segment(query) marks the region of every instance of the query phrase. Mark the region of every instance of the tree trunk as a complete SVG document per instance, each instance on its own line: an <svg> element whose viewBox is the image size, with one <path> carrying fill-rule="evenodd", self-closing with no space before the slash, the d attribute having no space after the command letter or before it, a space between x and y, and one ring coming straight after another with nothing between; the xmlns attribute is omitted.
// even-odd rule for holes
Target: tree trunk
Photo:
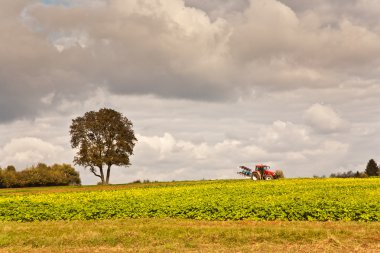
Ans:
<svg viewBox="0 0 380 253"><path fill-rule="evenodd" d="M108 165L106 179L106 184L109 184L109 182L111 167L113 165Z"/></svg>
<svg viewBox="0 0 380 253"><path fill-rule="evenodd" d="M103 170L102 166L99 166L100 175L101 177L100 176L102 184L104 185L105 183Z"/></svg>

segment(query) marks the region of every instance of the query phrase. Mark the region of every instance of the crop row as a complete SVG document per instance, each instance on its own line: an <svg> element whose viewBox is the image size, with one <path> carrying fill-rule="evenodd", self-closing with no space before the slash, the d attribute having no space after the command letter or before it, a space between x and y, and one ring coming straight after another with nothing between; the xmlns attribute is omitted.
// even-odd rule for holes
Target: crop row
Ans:
<svg viewBox="0 0 380 253"><path fill-rule="evenodd" d="M192 184L172 184L164 186L150 186L135 188L116 188L104 190L69 192L14 195L0 195L0 221L75 220L110 219L114 218L169 217L206 220L240 220L244 219L257 220L298 220L335 221L339 220L370 221L380 221L380 178L370 178L368 179L293 179L257 182L246 180L214 181L202 181Z"/></svg>

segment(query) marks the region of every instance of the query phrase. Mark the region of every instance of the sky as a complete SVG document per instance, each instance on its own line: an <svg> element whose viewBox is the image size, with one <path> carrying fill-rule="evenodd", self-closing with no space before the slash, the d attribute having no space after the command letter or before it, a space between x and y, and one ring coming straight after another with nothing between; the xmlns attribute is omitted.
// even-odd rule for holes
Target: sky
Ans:
<svg viewBox="0 0 380 253"><path fill-rule="evenodd" d="M380 0L315 1L289 0L58 0L4 0L0 9L0 166L14 165L20 170L38 163L72 163L75 153L70 144L69 128L72 120L88 111L95 111L105 107L115 109L131 120L138 140L129 167L112 167L110 183L125 183L137 180L161 181L211 179L235 179L238 165L252 167L258 163L268 164L275 170L282 169L286 177L311 177L352 170L363 171L369 159L379 160L380 102ZM96 184L98 180L89 170L75 165L84 184Z"/></svg>

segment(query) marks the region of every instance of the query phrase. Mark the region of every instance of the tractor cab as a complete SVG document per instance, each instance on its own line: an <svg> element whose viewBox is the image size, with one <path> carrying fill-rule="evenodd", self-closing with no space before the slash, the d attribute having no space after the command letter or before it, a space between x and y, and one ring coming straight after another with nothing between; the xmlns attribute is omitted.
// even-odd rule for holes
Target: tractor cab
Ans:
<svg viewBox="0 0 380 253"><path fill-rule="evenodd" d="M260 173L264 174L264 171L269 170L270 170L270 166L262 164L259 164L255 166L255 170L258 171L260 171Z"/></svg>
<svg viewBox="0 0 380 253"><path fill-rule="evenodd" d="M255 171L258 172L257 175L258 178L263 179L272 179L274 175L270 170L270 166L262 164L257 164L255 167Z"/></svg>

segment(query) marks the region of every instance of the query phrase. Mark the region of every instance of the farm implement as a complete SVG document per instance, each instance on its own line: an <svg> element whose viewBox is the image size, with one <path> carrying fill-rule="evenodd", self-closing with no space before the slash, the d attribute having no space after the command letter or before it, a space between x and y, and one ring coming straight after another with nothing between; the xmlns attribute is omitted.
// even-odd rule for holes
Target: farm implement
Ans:
<svg viewBox="0 0 380 253"><path fill-rule="evenodd" d="M278 175L274 172L270 170L270 166L265 165L261 164L259 164L255 166L255 169L251 169L245 166L239 166L240 171L237 173L239 174L246 177L250 177L253 180L268 180L277 179L278 177Z"/></svg>

